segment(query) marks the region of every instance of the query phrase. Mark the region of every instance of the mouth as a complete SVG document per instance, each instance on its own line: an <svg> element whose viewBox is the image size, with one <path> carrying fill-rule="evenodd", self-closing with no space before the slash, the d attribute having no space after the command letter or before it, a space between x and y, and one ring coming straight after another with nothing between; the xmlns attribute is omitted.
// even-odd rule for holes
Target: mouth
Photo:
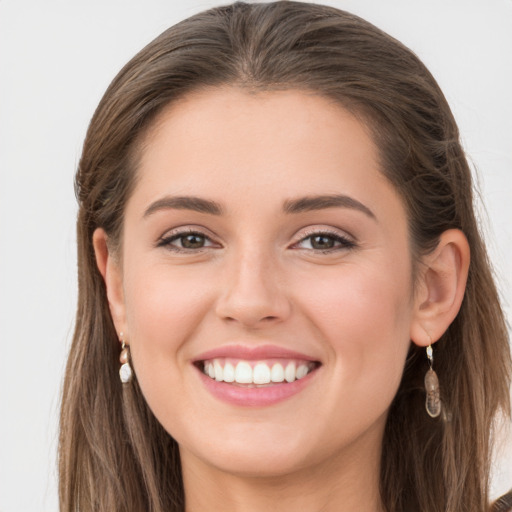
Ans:
<svg viewBox="0 0 512 512"><path fill-rule="evenodd" d="M195 362L196 367L212 380L229 384L235 386L253 388L259 388L292 383L304 378L320 366L320 362L297 359L281 359L249 360L220 357Z"/></svg>
<svg viewBox="0 0 512 512"><path fill-rule="evenodd" d="M230 405L241 407L266 407L286 400L308 388L316 380L315 376L319 373L322 363L309 356L277 347L268 345L259 347L237 346L227 346L207 352L198 357L193 363L197 370L197 374L207 390L217 399Z"/></svg>

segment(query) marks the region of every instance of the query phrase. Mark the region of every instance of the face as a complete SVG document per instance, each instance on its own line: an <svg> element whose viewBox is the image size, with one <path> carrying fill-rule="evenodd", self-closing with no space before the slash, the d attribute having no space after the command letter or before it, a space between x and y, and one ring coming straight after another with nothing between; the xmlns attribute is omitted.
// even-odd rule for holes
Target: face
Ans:
<svg viewBox="0 0 512 512"><path fill-rule="evenodd" d="M112 263L107 283L114 321L130 345L134 369L147 402L162 425L179 442L183 463L192 461L229 472L248 475L282 474L322 463L335 464L355 452L378 454L387 411L397 390L410 341L414 312L407 220L400 198L379 170L377 151L366 128L347 111L325 98L298 91L250 93L228 88L203 91L172 105L159 117L143 145L136 187L126 207L120 266Z"/></svg>

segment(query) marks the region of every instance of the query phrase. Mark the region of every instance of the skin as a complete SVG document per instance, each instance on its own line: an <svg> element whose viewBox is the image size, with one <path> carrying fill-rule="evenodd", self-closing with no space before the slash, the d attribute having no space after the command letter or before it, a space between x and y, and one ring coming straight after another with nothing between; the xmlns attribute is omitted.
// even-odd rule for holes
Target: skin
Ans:
<svg viewBox="0 0 512 512"><path fill-rule="evenodd" d="M454 230L444 233L436 250L421 260L417 284L413 287L413 260L410 249L407 218L400 196L379 171L378 152L365 126L341 107L324 98L299 91L249 93L233 88L217 88L196 93L166 108L143 141L137 185L126 206L121 255L109 252L107 235L99 228L93 237L99 268L105 279L113 320L131 349L132 363L146 400L161 424L179 442L188 512L204 510L248 512L254 510L381 511L378 489L380 452L387 411L398 388L410 342L425 346L439 338L460 308L470 255L464 235ZM192 362L204 351L234 343L246 345L271 344L307 354L322 364L306 387L293 397L267 407L239 407L218 400L205 389ZM371 213L347 204L288 214L282 204L296 198L341 194L363 204ZM193 196L213 201L222 208L222 215L162 206L162 197ZM185 239L170 237L192 231L204 234L197 249L179 250ZM329 250L315 248L310 235L324 233Z"/></svg>

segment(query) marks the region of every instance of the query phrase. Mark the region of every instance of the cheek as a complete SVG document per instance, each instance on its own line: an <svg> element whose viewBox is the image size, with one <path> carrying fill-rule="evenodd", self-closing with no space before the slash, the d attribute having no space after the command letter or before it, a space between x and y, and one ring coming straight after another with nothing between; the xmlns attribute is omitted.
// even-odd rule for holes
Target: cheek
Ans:
<svg viewBox="0 0 512 512"><path fill-rule="evenodd" d="M200 272L190 273L183 269L159 265L147 266L131 267L139 269L125 275L125 295L127 330L130 338L132 357L140 384L151 383L159 379L173 380L186 363L186 358L182 357L182 348L187 346L187 342L194 334L202 318L212 306L204 286L204 277Z"/></svg>
<svg viewBox="0 0 512 512"><path fill-rule="evenodd" d="M347 382L353 391L353 405L359 407L364 403L379 402L388 406L398 388L410 342L409 334L412 311L412 305L409 299L411 292L411 281L403 268L393 267L391 263L388 267L347 267L341 271L335 272L321 280L310 280L306 293L300 294L306 298L303 307L307 313L309 321L317 327L327 347L337 381L347 390ZM388 269L383 274L382 268Z"/></svg>
<svg viewBox="0 0 512 512"><path fill-rule="evenodd" d="M316 318L318 325L334 328L333 336L343 341L348 334L347 329L356 337L358 332L374 332L383 327L386 332L394 332L408 325L412 309L411 298L411 281L407 269L394 268L389 265L348 265L340 269L334 269L298 284L303 289L295 294L301 298L305 308L310 312L312 319Z"/></svg>
<svg viewBox="0 0 512 512"><path fill-rule="evenodd" d="M131 331L132 338L138 338L143 334L152 338L162 336L168 340L170 336L179 339L178 333L189 325L195 317L200 315L208 303L207 292L205 284L207 277L198 269L192 271L186 267L173 266L163 263L147 264L132 265L131 272L125 273L125 299L127 318Z"/></svg>

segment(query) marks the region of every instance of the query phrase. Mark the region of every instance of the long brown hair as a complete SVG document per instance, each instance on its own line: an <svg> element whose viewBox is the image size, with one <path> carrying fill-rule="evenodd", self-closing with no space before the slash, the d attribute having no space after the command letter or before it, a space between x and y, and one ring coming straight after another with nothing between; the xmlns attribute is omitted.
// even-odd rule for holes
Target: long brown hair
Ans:
<svg viewBox="0 0 512 512"><path fill-rule="evenodd" d="M303 89L334 99L367 123L379 148L382 171L400 193L408 213L412 251L415 258L434 248L442 231L456 227L464 232L471 247L471 262L465 297L457 318L436 345L436 369L441 383L445 417L431 420L424 411L423 377L427 368L424 352L411 345L400 388L391 406L386 427L381 460L381 496L387 512L484 511L488 505L488 486L493 428L499 411L509 414L509 391L511 364L506 328L486 252L474 215L471 175L452 113L438 85L420 60L399 42L357 16L326 6L287 1L262 4L237 3L198 14L165 31L127 64L108 88L91 121L77 173L79 298L76 325L65 377L60 432L60 499L62 512L184 511L184 498L177 444L152 415L136 381L122 387L118 379L119 344L108 308L104 283L95 262L91 235L98 226L105 230L113 247L122 236L123 208L135 184L139 142L157 114L171 102L197 89L228 84L250 90Z"/></svg>

